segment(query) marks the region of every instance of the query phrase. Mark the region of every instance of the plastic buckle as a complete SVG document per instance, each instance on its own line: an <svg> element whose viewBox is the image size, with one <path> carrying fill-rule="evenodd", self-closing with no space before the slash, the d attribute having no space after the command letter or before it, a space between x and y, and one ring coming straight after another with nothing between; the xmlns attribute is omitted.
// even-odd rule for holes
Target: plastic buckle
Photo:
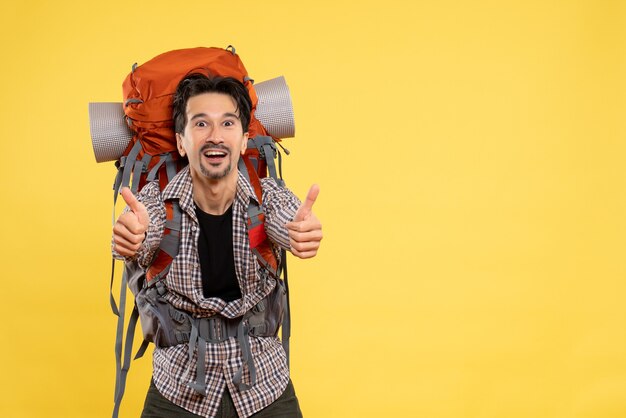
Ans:
<svg viewBox="0 0 626 418"><path fill-rule="evenodd" d="M158 280L155 284L156 290L159 295L160 296L164 296L167 292L167 290L162 280Z"/></svg>
<svg viewBox="0 0 626 418"><path fill-rule="evenodd" d="M211 317L202 319L199 324L199 333L207 342L212 343L218 343L224 341L226 333L224 321L221 317Z"/></svg>
<svg viewBox="0 0 626 418"><path fill-rule="evenodd" d="M264 312L266 308L265 303L265 299L261 299L252 309L252 311L256 313L260 313Z"/></svg>

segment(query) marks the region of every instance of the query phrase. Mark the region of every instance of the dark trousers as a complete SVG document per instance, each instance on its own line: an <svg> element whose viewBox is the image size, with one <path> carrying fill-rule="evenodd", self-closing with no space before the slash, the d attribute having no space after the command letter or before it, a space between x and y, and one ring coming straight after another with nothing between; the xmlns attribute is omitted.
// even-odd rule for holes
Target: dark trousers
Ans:
<svg viewBox="0 0 626 418"><path fill-rule="evenodd" d="M176 405L160 394L152 380L144 403L144 407L141 418L197 418L200 417ZM300 410L298 402L292 382L289 380L287 387L281 396L265 408L251 416L255 418L302 418L302 414ZM216 418L237 418L237 414L231 397L227 387L222 397L221 403L217 413Z"/></svg>

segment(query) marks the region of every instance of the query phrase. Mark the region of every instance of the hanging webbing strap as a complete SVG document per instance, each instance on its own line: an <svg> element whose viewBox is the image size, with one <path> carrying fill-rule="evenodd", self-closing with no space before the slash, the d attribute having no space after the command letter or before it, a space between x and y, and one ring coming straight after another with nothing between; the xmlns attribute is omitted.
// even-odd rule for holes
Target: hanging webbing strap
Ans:
<svg viewBox="0 0 626 418"><path fill-rule="evenodd" d="M120 292L118 321L117 326L115 346L116 366L116 381L114 397L114 408L112 416L115 418L119 415L119 409L124 392L127 373L130 367L130 354L124 356L124 363L122 363L122 352L123 332L125 315L125 311L127 288L127 274L125 269L122 276ZM132 339L134 336L134 331L138 318L138 312L135 307L132 313L129 323L129 327L133 325L131 334L127 332L125 345L128 352L129 343L132 347Z"/></svg>
<svg viewBox="0 0 626 418"><path fill-rule="evenodd" d="M290 363L290 344L289 346L291 331L290 304L289 292L287 267L286 258L286 250L281 250L281 267L284 285L286 294L283 319L281 327L281 336L283 348L286 355L287 366L289 369Z"/></svg>
<svg viewBox="0 0 626 418"><path fill-rule="evenodd" d="M248 332L250 331L246 320L242 320L239 325L238 332L238 340L242 354L242 363L241 365L233 377L233 383L236 384L241 392L247 391L256 384L256 369L251 351ZM247 366L250 374L250 386L242 382L243 376L244 366Z"/></svg>
<svg viewBox="0 0 626 418"><path fill-rule="evenodd" d="M118 312L118 318L117 325L115 346L116 368L116 383L114 395L114 402L117 398L117 395L119 391L121 370L122 366L122 351L123 333L125 312L126 296L126 291L127 281L125 271L122 277L120 288L120 306Z"/></svg>
<svg viewBox="0 0 626 418"><path fill-rule="evenodd" d="M206 396L206 351L207 343L217 343L225 341L232 337L236 337L242 351L242 355L243 363L234 375L233 382L238 386L241 391L247 390L255 384L256 380L256 371L253 360L249 340L249 328L246 319L249 315L231 319L219 316L215 316L206 318L196 318L191 320L191 332L189 336L188 349L188 354L189 364L193 364L193 356L197 349L196 370L196 381L188 382L188 386L198 393ZM243 369L246 365L250 371L251 381L251 385L242 384Z"/></svg>
<svg viewBox="0 0 626 418"><path fill-rule="evenodd" d="M110 284L110 303L112 310L115 315L119 317L119 311L114 298L113 293L114 271L115 273L115 258L112 257L111 277Z"/></svg>
<svg viewBox="0 0 626 418"><path fill-rule="evenodd" d="M113 225L115 222L115 208L119 192L120 192L123 177L124 163L126 157L122 157L117 163L116 161L117 173L114 181L113 188L114 193L113 198L112 223Z"/></svg>
<svg viewBox="0 0 626 418"><path fill-rule="evenodd" d="M188 386L198 393L204 396L206 395L206 367L205 363L206 349L206 341L199 337L199 330L196 321L192 321L192 329L188 346L188 356L189 364L193 364L193 355L196 348L197 348L198 354L196 365L196 382L188 382Z"/></svg>
<svg viewBox="0 0 626 418"><path fill-rule="evenodd" d="M114 409L112 417L117 418L124 393L127 379L127 375L130 368L132 351L132 347L136 326L139 319L139 313L137 307L135 306L132 311L127 329L127 332L124 344L124 359L123 364L117 375L119 378L119 383L116 382L116 391L114 403Z"/></svg>

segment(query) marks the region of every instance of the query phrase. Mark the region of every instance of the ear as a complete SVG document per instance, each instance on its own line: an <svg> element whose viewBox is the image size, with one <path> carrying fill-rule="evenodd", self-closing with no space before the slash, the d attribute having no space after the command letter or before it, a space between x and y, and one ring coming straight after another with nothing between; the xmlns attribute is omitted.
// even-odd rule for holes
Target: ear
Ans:
<svg viewBox="0 0 626 418"><path fill-rule="evenodd" d="M244 154L247 148L249 133L247 132L246 131L243 135L242 140L241 155L245 155Z"/></svg>
<svg viewBox="0 0 626 418"><path fill-rule="evenodd" d="M185 155L185 151L182 144L182 140L183 140L182 136L178 133L176 133L177 148L179 152L179 153L183 158Z"/></svg>

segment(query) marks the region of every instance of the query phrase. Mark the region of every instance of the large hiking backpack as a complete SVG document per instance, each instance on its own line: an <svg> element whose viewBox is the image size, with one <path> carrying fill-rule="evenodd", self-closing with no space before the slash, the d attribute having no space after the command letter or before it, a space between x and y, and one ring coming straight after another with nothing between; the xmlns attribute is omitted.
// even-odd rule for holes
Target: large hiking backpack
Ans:
<svg viewBox="0 0 626 418"><path fill-rule="evenodd" d="M282 77L254 85L234 48L230 45L227 49L213 48L193 48L166 52L139 66L135 64L123 83L124 103L89 103L92 140L97 162L115 160L118 170L114 185L114 204L122 187L130 187L135 194L149 182L157 180L162 191L176 173L185 166L185 160L178 154L172 119L172 99L178 84L187 74L200 73L211 76L228 76L240 80L248 90L252 103L248 147L238 166L243 175L249 180L260 204L262 197L260 178L270 175L280 184L284 185L280 168L281 154L275 146L281 138L294 136L293 116L288 89ZM167 221L160 247L147 271L140 271L135 263L127 263L122 278L118 308L112 291L115 261L112 262L110 303L113 311L118 317L116 345L116 380L114 418L118 413L130 364L135 327L140 317L145 340L134 358L142 357L150 341L157 344L165 338L154 317L141 307L155 309L156 300L163 291L164 279L173 260L177 255L181 212L176 201L165 201ZM277 289L282 289L285 294L285 309L282 325L283 346L288 355L290 330L287 275L284 252L279 267L264 230L264 216L260 206L251 204L248 210L248 232L251 248L261 266L277 279ZM124 342L125 303L127 286L135 296L135 305L130 317ZM256 312L250 320L258 322L263 313ZM173 317L179 316L189 322L184 313L172 312ZM240 344L247 344L239 333ZM150 301L146 303L147 295L154 295ZM194 338L190 328L187 338ZM274 161L278 157L278 170ZM282 272L283 282L279 280Z"/></svg>

